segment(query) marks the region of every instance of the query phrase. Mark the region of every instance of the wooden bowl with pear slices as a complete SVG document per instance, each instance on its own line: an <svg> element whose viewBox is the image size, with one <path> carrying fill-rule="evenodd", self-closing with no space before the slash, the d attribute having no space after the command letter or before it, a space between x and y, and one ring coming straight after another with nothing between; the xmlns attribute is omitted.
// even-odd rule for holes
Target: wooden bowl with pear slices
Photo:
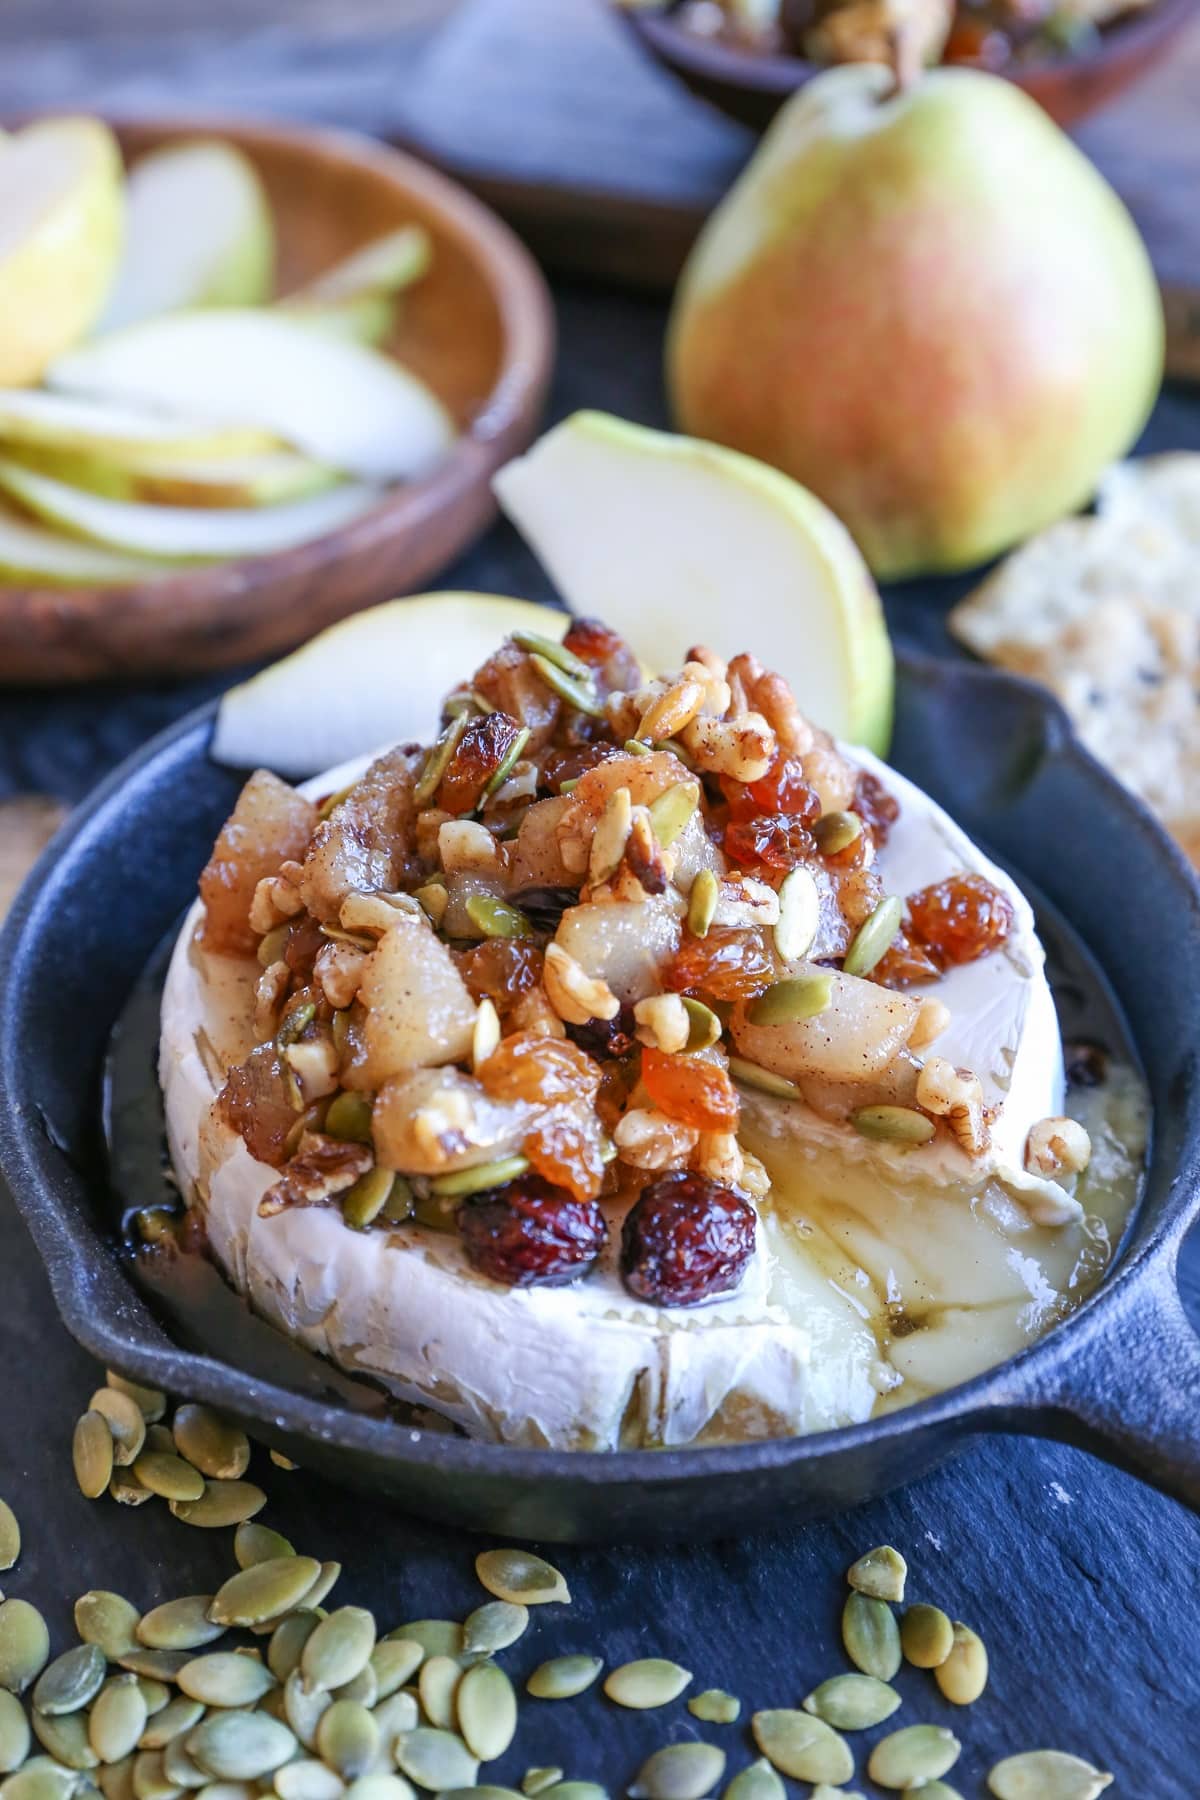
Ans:
<svg viewBox="0 0 1200 1800"><path fill-rule="evenodd" d="M88 512L111 503L94 493L85 499L83 520L70 520L58 578L0 575L0 681L44 683L191 672L235 664L275 653L361 607L423 584L487 524L495 511L490 476L530 440L538 421L553 359L553 317L547 289L533 260L504 225L456 184L399 151L343 131L207 117L112 123L128 170L144 155L197 139L225 141L250 160L270 201L276 246L275 295L292 295L368 244L413 225L428 235L429 267L404 291L389 330L376 346L422 382L449 416L455 435L425 474L368 492L358 507L334 485L314 498L327 512L331 528L306 542L228 560L200 560L196 552L168 560L131 561L120 546L88 535ZM32 532L49 530L43 498L58 491L36 467L12 474L2 502L4 519ZM295 449L276 443L259 465L274 478L292 479ZM88 404L128 401L126 395L76 390L64 396ZM272 512L272 492L260 510Z"/></svg>

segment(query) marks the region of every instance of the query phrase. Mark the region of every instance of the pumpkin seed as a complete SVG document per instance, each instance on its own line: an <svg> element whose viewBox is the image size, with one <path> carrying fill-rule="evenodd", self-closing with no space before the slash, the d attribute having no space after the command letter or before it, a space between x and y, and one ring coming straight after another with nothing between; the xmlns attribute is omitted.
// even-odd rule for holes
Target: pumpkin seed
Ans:
<svg viewBox="0 0 1200 1800"><path fill-rule="evenodd" d="M859 1670L884 1682L892 1680L900 1668L902 1658L899 1631L894 1615L886 1603L853 1590L847 1599L842 1618L842 1635L847 1654Z"/></svg>
<svg viewBox="0 0 1200 1800"><path fill-rule="evenodd" d="M316 1611L331 1591L342 1573L342 1564L336 1560L320 1563L318 1576L310 1588L303 1596L302 1604L305 1610Z"/></svg>
<svg viewBox="0 0 1200 1800"><path fill-rule="evenodd" d="M366 1773L378 1752L380 1737L379 1725L369 1710L359 1702L351 1700L337 1700L324 1712L317 1726L316 1741L320 1755L345 1779L352 1780Z"/></svg>
<svg viewBox="0 0 1200 1800"><path fill-rule="evenodd" d="M789 977L775 983L748 1005L746 1016L751 1024L761 1026L785 1025L815 1017L827 1010L832 1000L832 977L827 972L799 977Z"/></svg>
<svg viewBox="0 0 1200 1800"><path fill-rule="evenodd" d="M34 1708L44 1714L56 1716L75 1712L88 1705L100 1690L106 1676L106 1658L97 1645L83 1644L59 1656L42 1673L33 1691L32 1700Z"/></svg>
<svg viewBox="0 0 1200 1800"><path fill-rule="evenodd" d="M565 1781L543 1791L548 1796L554 1796L554 1800L610 1800L607 1792L601 1785L585 1781Z"/></svg>
<svg viewBox="0 0 1200 1800"><path fill-rule="evenodd" d="M213 1479L238 1480L244 1475L250 1460L250 1443L244 1431L207 1406L190 1403L178 1407L173 1420L173 1435L179 1453L205 1476Z"/></svg>
<svg viewBox="0 0 1200 1800"><path fill-rule="evenodd" d="M925 1724L904 1727L881 1740L873 1748L867 1767L868 1774L879 1786L891 1789L902 1789L914 1786L920 1787L944 1774L955 1764L961 1752L961 1744L949 1729Z"/></svg>
<svg viewBox="0 0 1200 1800"><path fill-rule="evenodd" d="M501 1600L486 1603L473 1611L463 1623L463 1650L469 1654L490 1654L509 1647L519 1639L528 1627L530 1615L526 1606Z"/></svg>
<svg viewBox="0 0 1200 1800"><path fill-rule="evenodd" d="M19 1524L15 1514L4 1500L0 1498L0 1572L11 1569L17 1561L20 1553L21 1539Z"/></svg>
<svg viewBox="0 0 1200 1800"><path fill-rule="evenodd" d="M718 878L711 869L706 868L699 871L695 877L690 891L686 923L690 933L699 938L706 937L715 916L720 891Z"/></svg>
<svg viewBox="0 0 1200 1800"><path fill-rule="evenodd" d="M10 1774L19 1768L28 1755L31 1747L31 1729L23 1707L16 1695L0 1688L0 1776Z"/></svg>
<svg viewBox="0 0 1200 1800"><path fill-rule="evenodd" d="M988 1776L989 1791L999 1800L1093 1800L1113 1782L1113 1774L1102 1771L1080 1758L1060 1751L1043 1749L1023 1753L1004 1759L992 1768Z"/></svg>
<svg viewBox="0 0 1200 1800"><path fill-rule="evenodd" d="M856 976L866 976L875 968L891 945L900 928L904 909L903 900L894 896L887 896L879 902L854 936L843 962L844 973Z"/></svg>
<svg viewBox="0 0 1200 1800"><path fill-rule="evenodd" d="M137 1402L130 1396L110 1387L103 1387L94 1393L89 1402L89 1410L100 1412L107 1420L114 1445L114 1461L119 1466L131 1465L144 1445L147 1428L145 1417Z"/></svg>
<svg viewBox="0 0 1200 1800"><path fill-rule="evenodd" d="M417 1684L422 1708L429 1724L441 1729L452 1729L455 1724L455 1694L462 1676L461 1664L455 1659L447 1656L432 1656L421 1665Z"/></svg>
<svg viewBox="0 0 1200 1800"><path fill-rule="evenodd" d="M726 1724L735 1722L740 1715L741 1702L734 1696L720 1689L707 1689L686 1702L689 1712L702 1722Z"/></svg>
<svg viewBox="0 0 1200 1800"><path fill-rule="evenodd" d="M376 1705L372 1712L380 1731L380 1754L386 1762L395 1761L395 1745L400 1736L417 1728L420 1723L420 1714L416 1698L411 1692L397 1691Z"/></svg>
<svg viewBox="0 0 1200 1800"><path fill-rule="evenodd" d="M583 1692L595 1682L603 1667L602 1658L582 1654L560 1657L544 1662L532 1672L526 1683L526 1690L533 1697L543 1700L560 1700L574 1697Z"/></svg>
<svg viewBox="0 0 1200 1800"><path fill-rule="evenodd" d="M191 1650L207 1644L223 1635L224 1627L210 1620L208 1613L213 1597L209 1595L193 1595L167 1602L153 1609L142 1617L137 1628L137 1639L149 1648Z"/></svg>
<svg viewBox="0 0 1200 1800"><path fill-rule="evenodd" d="M511 634L512 642L519 648L531 654L539 655L579 681L590 681L592 677L591 669L562 643L554 639L530 632L521 631Z"/></svg>
<svg viewBox="0 0 1200 1800"><path fill-rule="evenodd" d="M819 1783L812 1790L808 1800L866 1800L866 1797L856 1790L852 1792L840 1786L835 1786L825 1783Z"/></svg>
<svg viewBox="0 0 1200 1800"><path fill-rule="evenodd" d="M434 878L415 890L413 895L432 924L436 928L440 926L447 910L449 901L449 892L440 878Z"/></svg>
<svg viewBox="0 0 1200 1800"><path fill-rule="evenodd" d="M197 1791L197 1800L258 1800L259 1790L253 1783L229 1780L210 1782Z"/></svg>
<svg viewBox="0 0 1200 1800"><path fill-rule="evenodd" d="M315 1746L317 1728L324 1713L334 1703L332 1695L324 1690L310 1690L305 1687L301 1671L298 1667L287 1677L283 1691L283 1704L285 1720L301 1744L308 1750Z"/></svg>
<svg viewBox="0 0 1200 1800"><path fill-rule="evenodd" d="M380 1214L390 1198L396 1177L393 1171L375 1165L356 1180L341 1197L342 1218L349 1229L365 1231Z"/></svg>
<svg viewBox="0 0 1200 1800"><path fill-rule="evenodd" d="M517 1702L513 1686L506 1673L495 1663L483 1662L466 1671L458 1685L456 1703L459 1730L469 1750L481 1761L489 1761L502 1756L512 1743L517 1726Z"/></svg>
<svg viewBox="0 0 1200 1800"><path fill-rule="evenodd" d="M148 1426L164 1418L167 1406L167 1395L159 1389L140 1384L122 1376L112 1369L107 1369L105 1373L106 1384L109 1388L127 1395L136 1402Z"/></svg>
<svg viewBox="0 0 1200 1800"><path fill-rule="evenodd" d="M272 1632L267 1652L267 1664L281 1684L298 1668L304 1646L319 1621L317 1613L306 1610L294 1611L282 1619Z"/></svg>
<svg viewBox="0 0 1200 1800"><path fill-rule="evenodd" d="M425 1656L440 1655L460 1656L463 1652L464 1646L463 1626L456 1621L437 1619L424 1619L410 1622L387 1634L385 1641L392 1642L403 1639L419 1643Z"/></svg>
<svg viewBox="0 0 1200 1800"><path fill-rule="evenodd" d="M719 1017L702 1002L690 996L681 996L689 1027L685 1051L690 1053L709 1048L720 1040L723 1028Z"/></svg>
<svg viewBox="0 0 1200 1800"><path fill-rule="evenodd" d="M252 1706L277 1684L269 1669L252 1657L240 1652L215 1652L191 1660L179 1671L178 1684L183 1693L207 1706L229 1708Z"/></svg>
<svg viewBox="0 0 1200 1800"><path fill-rule="evenodd" d="M529 1800L533 1800L546 1789L554 1786L562 1780L564 1772L561 1768L554 1766L534 1766L527 1770L521 1781L521 1791Z"/></svg>
<svg viewBox="0 0 1200 1800"><path fill-rule="evenodd" d="M220 1779L255 1780L270 1774L292 1758L296 1749L296 1738L287 1726L261 1712L225 1711L207 1715L189 1734L185 1744L188 1752L202 1768Z"/></svg>
<svg viewBox="0 0 1200 1800"><path fill-rule="evenodd" d="M863 823L859 815L853 811L833 811L821 815L810 828L820 850L826 856L836 855L850 846L862 835Z"/></svg>
<svg viewBox="0 0 1200 1800"><path fill-rule="evenodd" d="M23 1692L45 1667L49 1655L50 1641L45 1621L35 1607L21 1599L0 1600L0 1688L19 1694Z"/></svg>
<svg viewBox="0 0 1200 1800"><path fill-rule="evenodd" d="M988 1654L983 1641L973 1630L960 1621L953 1621L953 1646L948 1656L933 1672L942 1695L953 1704L961 1706L971 1705L981 1696L988 1682Z"/></svg>
<svg viewBox="0 0 1200 1800"><path fill-rule="evenodd" d="M517 1153L504 1158L462 1169L433 1179L429 1184L432 1195L446 1198L467 1196L503 1185L527 1171L530 1165L526 1158Z"/></svg>
<svg viewBox="0 0 1200 1800"><path fill-rule="evenodd" d="M139 1616L136 1608L126 1599L117 1593L103 1590L91 1590L79 1597L74 1606L74 1621L77 1633L84 1642L97 1645L108 1660L114 1661L136 1645Z"/></svg>
<svg viewBox="0 0 1200 1800"><path fill-rule="evenodd" d="M452 1732L426 1727L418 1727L398 1738L395 1749L395 1757L400 1772L419 1785L439 1793L448 1789L474 1785L478 1772L478 1764L461 1738Z"/></svg>
<svg viewBox="0 0 1200 1800"><path fill-rule="evenodd" d="M348 1799L352 1795L354 1800L416 1800L415 1792L409 1783L397 1774L383 1771L373 1771L355 1780L346 1791Z"/></svg>
<svg viewBox="0 0 1200 1800"><path fill-rule="evenodd" d="M283 1535L269 1527L250 1521L246 1521L238 1525L234 1539L234 1556L239 1568L243 1570L269 1560L295 1555L294 1546Z"/></svg>
<svg viewBox="0 0 1200 1800"><path fill-rule="evenodd" d="M866 1674L846 1674L831 1678L822 1683L802 1701L803 1709L840 1730L853 1731L867 1729L890 1717L901 1704L900 1696L886 1683Z"/></svg>
<svg viewBox="0 0 1200 1800"><path fill-rule="evenodd" d="M936 1669L948 1657L954 1641L954 1628L948 1616L939 1608L923 1603L918 1603L908 1608L900 1624L901 1643L904 1656L913 1666L924 1669Z"/></svg>
<svg viewBox="0 0 1200 1800"><path fill-rule="evenodd" d="M152 1717L167 1707L172 1697L172 1690L159 1680L137 1675L138 1687L146 1702L148 1715Z"/></svg>
<svg viewBox="0 0 1200 1800"><path fill-rule="evenodd" d="M376 1703L378 1698L378 1682L369 1661L349 1682L341 1684L330 1690L335 1700L356 1700L371 1710Z"/></svg>
<svg viewBox="0 0 1200 1800"><path fill-rule="evenodd" d="M532 935L532 926L527 916L519 909L491 895L475 894L467 898L465 908L468 918L484 938L522 938Z"/></svg>
<svg viewBox="0 0 1200 1800"><path fill-rule="evenodd" d="M180 1670L189 1659L189 1653L185 1651L154 1649L137 1645L116 1659L121 1668L155 1681L174 1682Z"/></svg>
<svg viewBox="0 0 1200 1800"><path fill-rule="evenodd" d="M284 1765L276 1771L273 1779L275 1791L282 1800L340 1800L344 1792L344 1784L341 1776L317 1759L302 1758Z"/></svg>
<svg viewBox="0 0 1200 1800"><path fill-rule="evenodd" d="M603 713L603 708L595 691L590 670L582 677L573 678L555 662L542 653L532 653L531 658L532 665L545 684L569 705L590 716L598 717Z"/></svg>
<svg viewBox="0 0 1200 1800"><path fill-rule="evenodd" d="M917 1787L911 1787L903 1791L903 1800L912 1800L919 1795L922 1800L963 1800L960 1791L939 1780L934 1781L922 1783Z"/></svg>
<svg viewBox="0 0 1200 1800"><path fill-rule="evenodd" d="M32 1729L40 1744L56 1760L71 1769L81 1771L96 1768L99 1760L88 1739L86 1716L81 1712L59 1715L46 1714L34 1710L31 1716Z"/></svg>
<svg viewBox="0 0 1200 1800"><path fill-rule="evenodd" d="M514 1549L495 1549L480 1553L475 1560L475 1570L480 1583L497 1598L528 1606L554 1602L569 1603L571 1597L566 1581L558 1570L533 1553Z"/></svg>
<svg viewBox="0 0 1200 1800"><path fill-rule="evenodd" d="M715 1746L700 1742L682 1742L667 1746L655 1752L644 1762L628 1792L632 1800L704 1800L723 1775L726 1761L725 1751Z"/></svg>
<svg viewBox="0 0 1200 1800"><path fill-rule="evenodd" d="M784 1785L778 1774L765 1758L760 1758L738 1773L726 1788L722 1800L785 1800L786 1792Z"/></svg>
<svg viewBox="0 0 1200 1800"><path fill-rule="evenodd" d="M531 730L522 726L484 787L483 798L487 799L498 792L519 760L531 736Z"/></svg>
<svg viewBox="0 0 1200 1800"><path fill-rule="evenodd" d="M138 1747L148 1749L162 1749L173 1738L190 1732L206 1714L204 1705L182 1694L169 1701L147 1724L140 1737Z"/></svg>
<svg viewBox="0 0 1200 1800"><path fill-rule="evenodd" d="M71 1800L80 1784L78 1775L67 1768L58 1766L47 1757L35 1757L2 1783L4 1800Z"/></svg>
<svg viewBox="0 0 1200 1800"><path fill-rule="evenodd" d="M751 1724L756 1745L780 1773L811 1782L827 1782L839 1786L854 1774L854 1758L844 1739L822 1720L800 1710L776 1709L754 1713Z"/></svg>
<svg viewBox="0 0 1200 1800"><path fill-rule="evenodd" d="M779 889L780 916L774 927L774 943L779 957L788 962L804 957L812 947L818 929L820 912L820 897L813 874L806 867L797 867L786 876Z"/></svg>
<svg viewBox="0 0 1200 1800"><path fill-rule="evenodd" d="M470 720L470 714L464 711L454 718L429 751L420 776L413 790L413 800L417 807L428 806L436 792Z"/></svg>
<svg viewBox="0 0 1200 1800"><path fill-rule="evenodd" d="M850 1123L859 1134L871 1140L907 1146L914 1146L926 1143L934 1136L935 1128L933 1120L915 1109L896 1105L879 1104L857 1108L850 1115Z"/></svg>
<svg viewBox="0 0 1200 1800"><path fill-rule="evenodd" d="M101 1764L118 1762L135 1751L147 1722L147 1707L133 1674L125 1674L107 1683L97 1697L89 1715L87 1725L89 1741Z"/></svg>
<svg viewBox="0 0 1200 1800"><path fill-rule="evenodd" d="M174 1439L169 1427L161 1422L147 1426L146 1443L146 1449L167 1454L175 1454Z"/></svg>
<svg viewBox="0 0 1200 1800"><path fill-rule="evenodd" d="M88 1410L77 1422L73 1434L72 1453L75 1476L81 1491L86 1498L95 1499L105 1492L112 1474L114 1459L114 1442L107 1420L100 1412Z"/></svg>
<svg viewBox="0 0 1200 1800"><path fill-rule="evenodd" d="M378 1701L385 1699L400 1689L418 1669L424 1655L421 1645L410 1639L396 1639L377 1643L370 1658L370 1665L376 1675Z"/></svg>
<svg viewBox="0 0 1200 1800"><path fill-rule="evenodd" d="M149 1489L145 1488L137 1479L130 1468L114 1468L108 1490L110 1495L118 1504L134 1506L139 1506L154 1498Z"/></svg>
<svg viewBox="0 0 1200 1800"><path fill-rule="evenodd" d="M187 1752L185 1740L177 1736L165 1746L162 1753L164 1774L167 1780L180 1789L197 1789L206 1785L208 1778L204 1770L199 1767Z"/></svg>
<svg viewBox="0 0 1200 1800"><path fill-rule="evenodd" d="M176 1518L192 1526L209 1529L220 1529L247 1522L266 1505L266 1493L255 1484L244 1480L211 1480L203 1484L204 1491L199 1498L187 1501L170 1501L170 1510Z"/></svg>
<svg viewBox="0 0 1200 1800"><path fill-rule="evenodd" d="M239 1572L224 1583L212 1600L208 1615L213 1622L229 1626L247 1626L283 1615L302 1603L322 1573L322 1565L310 1557L293 1555L269 1559Z"/></svg>
<svg viewBox="0 0 1200 1800"><path fill-rule="evenodd" d="M370 1143L372 1139L373 1102L371 1097L364 1093L343 1089L335 1096L326 1113L323 1128L326 1134L343 1141Z"/></svg>
<svg viewBox="0 0 1200 1800"><path fill-rule="evenodd" d="M613 1670L605 1680L604 1692L614 1702L628 1708L640 1710L655 1708L669 1703L678 1697L692 1680L691 1672L666 1659L651 1658L636 1660Z"/></svg>
<svg viewBox="0 0 1200 1800"><path fill-rule="evenodd" d="M687 826L699 805L700 785L694 781L676 783L657 796L648 809L650 823L654 836L661 847L668 848L675 842Z"/></svg>
<svg viewBox="0 0 1200 1800"><path fill-rule="evenodd" d="M847 1572L847 1581L850 1587L871 1597L885 1601L898 1603L903 1601L907 1574L907 1565L903 1556L889 1544L874 1548L855 1561Z"/></svg>
<svg viewBox="0 0 1200 1800"><path fill-rule="evenodd" d="M133 1472L142 1485L165 1499L182 1502L193 1502L199 1500L205 1492L205 1480L201 1473L176 1454L145 1449L133 1462Z"/></svg>
<svg viewBox="0 0 1200 1800"><path fill-rule="evenodd" d="M306 1685L310 1688L337 1689L354 1680L368 1665L375 1646L376 1630L374 1617L362 1607L346 1606L332 1613L318 1624L305 1641L300 1664Z"/></svg>
<svg viewBox="0 0 1200 1800"><path fill-rule="evenodd" d="M731 1055L728 1059L728 1069L732 1078L742 1085L777 1098L788 1100L800 1098L800 1090L796 1083L745 1059Z"/></svg>

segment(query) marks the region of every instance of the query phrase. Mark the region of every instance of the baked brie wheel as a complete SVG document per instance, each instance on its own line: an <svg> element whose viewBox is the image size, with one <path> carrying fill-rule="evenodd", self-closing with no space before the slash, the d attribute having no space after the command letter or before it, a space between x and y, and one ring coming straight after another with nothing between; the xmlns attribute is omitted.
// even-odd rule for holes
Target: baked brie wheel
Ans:
<svg viewBox="0 0 1200 1800"><path fill-rule="evenodd" d="M210 1254L261 1315L314 1351L485 1439L584 1450L741 1440L841 1426L970 1374L1036 1335L1074 1298L1090 1233L1074 1189L1090 1155L1087 1131L1063 1114L1063 1065L1055 1013L1028 902L931 800L867 753L843 748L800 715L785 683L753 658L692 649L679 672L647 681L627 646L599 622L575 620L564 641L510 639L445 705L443 733L430 749L409 744L295 790L263 770L251 776L218 840L174 952L162 1004L161 1071L172 1163Z"/></svg>

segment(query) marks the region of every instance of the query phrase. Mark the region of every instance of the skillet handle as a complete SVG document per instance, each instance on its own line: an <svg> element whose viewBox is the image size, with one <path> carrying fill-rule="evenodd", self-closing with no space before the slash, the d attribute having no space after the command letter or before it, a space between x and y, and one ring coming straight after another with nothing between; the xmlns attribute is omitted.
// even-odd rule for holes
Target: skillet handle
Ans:
<svg viewBox="0 0 1200 1800"><path fill-rule="evenodd" d="M1196 1512L1200 1512L1200 1339L1184 1311L1170 1263L1149 1281L1129 1281L1121 1296L1121 1304L1101 1318L1035 1401L1037 1431L1083 1448L1128 1471Z"/></svg>

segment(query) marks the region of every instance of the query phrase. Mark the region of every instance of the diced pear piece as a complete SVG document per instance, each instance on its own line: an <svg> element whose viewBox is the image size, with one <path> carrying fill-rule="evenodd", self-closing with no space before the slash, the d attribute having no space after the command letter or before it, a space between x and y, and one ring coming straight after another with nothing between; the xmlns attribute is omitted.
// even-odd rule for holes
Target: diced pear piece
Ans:
<svg viewBox="0 0 1200 1800"><path fill-rule="evenodd" d="M436 735L442 699L490 656L510 633L521 630L560 640L570 622L567 616L519 599L466 592L437 592L394 600L354 615L314 637L310 643L223 695L210 754L219 762L242 768L263 765L294 779L313 775L387 744L407 740L429 742Z"/></svg>
<svg viewBox="0 0 1200 1800"><path fill-rule="evenodd" d="M49 362L79 339L93 323L109 289L120 248L123 210L120 154L113 135L102 122L86 118L44 120L0 141L0 384L14 386L38 380Z"/></svg>
<svg viewBox="0 0 1200 1800"><path fill-rule="evenodd" d="M252 161L234 145L224 140L199 140L166 146L143 157L131 168L126 187L126 242L117 277L98 327L104 333L158 314L191 307L254 305L270 296L274 262L274 228L269 200Z"/></svg>
<svg viewBox="0 0 1200 1800"><path fill-rule="evenodd" d="M857 547L834 514L805 488L758 461L705 442L647 429L599 412L580 412L567 419L498 473L493 484L502 505L545 566L572 610L599 616L626 636L653 669L677 668L688 644L705 643L724 656L754 646L791 684L802 712L840 737L883 752L890 736L893 686L892 654L878 592Z"/></svg>
<svg viewBox="0 0 1200 1800"><path fill-rule="evenodd" d="M279 438L255 425L214 426L211 421L126 407L32 389L0 389L0 441L64 453L90 454L131 467L140 459L167 456L201 458L245 457L282 448Z"/></svg>
<svg viewBox="0 0 1200 1800"><path fill-rule="evenodd" d="M781 1024L753 1025L740 1002L732 1018L731 1031L738 1054L791 1081L811 1077L853 1084L876 1083L909 1040L920 1002L866 979L814 967L801 972L828 976L831 986L830 1006L813 1016Z"/></svg>
<svg viewBox="0 0 1200 1800"><path fill-rule="evenodd" d="M0 581L7 585L62 587L84 587L135 584L173 571L174 565L158 560L123 554L52 531L0 506Z"/></svg>
<svg viewBox="0 0 1200 1800"><path fill-rule="evenodd" d="M168 314L94 340L58 360L48 372L49 385L57 391L118 403L192 414L222 423L251 419L316 460L362 479L384 481L421 478L444 458L454 438L454 425L440 401L422 382L391 359L363 345L311 329L277 309L226 308Z"/></svg>
<svg viewBox="0 0 1200 1800"><path fill-rule="evenodd" d="M0 458L0 487L29 511L70 534L120 551L178 561L216 560L273 553L311 541L333 531L378 503L380 491L364 484L346 483L301 501L252 509L192 508L120 502L86 492Z"/></svg>

